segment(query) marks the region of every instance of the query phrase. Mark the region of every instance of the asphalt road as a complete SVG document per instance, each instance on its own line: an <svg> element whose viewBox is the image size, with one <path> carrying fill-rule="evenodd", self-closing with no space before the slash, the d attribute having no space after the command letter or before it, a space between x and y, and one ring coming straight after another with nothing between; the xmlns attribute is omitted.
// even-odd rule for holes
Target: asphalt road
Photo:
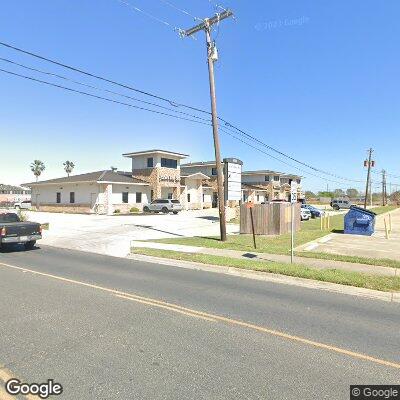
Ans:
<svg viewBox="0 0 400 400"><path fill-rule="evenodd" d="M0 379L8 374L27 382L44 382L51 377L64 386L63 399L320 399L349 399L349 384L394 384L400 382L400 306L396 304L302 288L129 260L43 246L35 251L0 253L0 365Z"/></svg>

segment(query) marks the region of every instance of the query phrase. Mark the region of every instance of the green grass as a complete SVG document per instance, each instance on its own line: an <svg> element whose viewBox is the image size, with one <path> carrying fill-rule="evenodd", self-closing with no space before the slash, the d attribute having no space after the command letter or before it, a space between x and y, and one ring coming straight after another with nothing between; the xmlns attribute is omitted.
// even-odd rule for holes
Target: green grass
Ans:
<svg viewBox="0 0 400 400"><path fill-rule="evenodd" d="M221 242L218 237L191 237L160 239L155 241L162 243L178 244L194 246L206 247L244 251L254 251L252 235L230 235L226 242ZM296 233L295 242L296 247L320 238L332 232L341 232L344 228L344 215L336 215L331 217L330 227L330 231L320 231L320 219L313 219L309 221L305 221L301 223L301 231ZM285 234L280 236L257 236L257 252L286 255L290 254L291 238L291 234ZM400 267L400 263L397 263L390 260L381 260L377 263L374 261L367 262L366 260L375 260L365 258L342 256L338 256L321 253L313 253L299 252L298 256L305 256L317 258L351 262L364 263L373 265L392 266ZM397 208L396 206L387 206L372 209L376 214L380 214L391 211Z"/></svg>
<svg viewBox="0 0 400 400"><path fill-rule="evenodd" d="M184 253L165 250L139 248L135 248L132 253L157 257L195 262L220 266L227 266L242 269L259 271L326 282L358 287L388 292L400 292L400 277L390 277L365 274L334 269L328 269L320 270L307 267L302 265L271 262L252 261L225 257L202 254Z"/></svg>

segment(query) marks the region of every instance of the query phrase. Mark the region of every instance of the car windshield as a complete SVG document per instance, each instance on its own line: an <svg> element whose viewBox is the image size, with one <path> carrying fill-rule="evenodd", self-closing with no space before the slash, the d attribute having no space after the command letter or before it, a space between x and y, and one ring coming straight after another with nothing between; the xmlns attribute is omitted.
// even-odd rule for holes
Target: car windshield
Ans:
<svg viewBox="0 0 400 400"><path fill-rule="evenodd" d="M17 214L13 213L7 213L3 214L0 214L0 222L7 223L20 222L20 220Z"/></svg>

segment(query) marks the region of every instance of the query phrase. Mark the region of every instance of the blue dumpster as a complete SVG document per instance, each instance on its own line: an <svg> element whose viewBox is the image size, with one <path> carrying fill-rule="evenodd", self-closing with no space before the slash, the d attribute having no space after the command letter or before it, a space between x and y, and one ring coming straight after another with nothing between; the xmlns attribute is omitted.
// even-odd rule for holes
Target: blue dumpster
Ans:
<svg viewBox="0 0 400 400"><path fill-rule="evenodd" d="M344 222L344 233L347 234L363 235L370 236L374 233L375 225L375 219L376 215L374 212L355 206L351 206L349 212L345 215Z"/></svg>

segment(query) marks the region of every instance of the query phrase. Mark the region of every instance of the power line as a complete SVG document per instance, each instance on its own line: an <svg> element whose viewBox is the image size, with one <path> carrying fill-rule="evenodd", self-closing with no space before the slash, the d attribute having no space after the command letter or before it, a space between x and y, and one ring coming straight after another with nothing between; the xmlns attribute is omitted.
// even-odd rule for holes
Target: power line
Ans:
<svg viewBox="0 0 400 400"><path fill-rule="evenodd" d="M1 61L16 65L22 68L37 72L43 74L65 80L72 83L86 87L96 90L105 92L125 98L139 102L166 110L172 112L177 113L201 120L206 121L210 121L210 120L191 114L176 110L154 103L150 102L123 94L118 92L113 91L77 81L61 75L35 68L27 66L23 64L7 59L0 57Z"/></svg>
<svg viewBox="0 0 400 400"><path fill-rule="evenodd" d="M22 49L0 41L0 45L22 53L62 67L71 70L99 80L119 86L126 89L131 90L144 95L166 102L175 107L182 107L210 115L211 113L207 111L198 108L175 102L171 100L131 86L117 82L113 80L91 73L51 59L42 56Z"/></svg>
<svg viewBox="0 0 400 400"><path fill-rule="evenodd" d="M231 131L226 130L226 128L220 126L220 130L225 133L239 141L260 152L292 168L296 169L304 174L313 176L325 181L334 183L342 185L344 183L342 182L336 181L328 178L322 177L304 170L300 168L286 162L257 147L238 137L232 134Z"/></svg>
<svg viewBox="0 0 400 400"><path fill-rule="evenodd" d="M166 26L171 28L175 31L177 32L181 32L183 30L175 26L166 21L159 18L150 13L139 8L135 6L126 0L115 0L123 4L137 12L142 14L149 18Z"/></svg>
<svg viewBox="0 0 400 400"><path fill-rule="evenodd" d="M178 11L188 16L194 18L192 19L201 21L202 19L195 16L189 12L184 9L180 8L176 6L172 3L166 0L158 0L161 2Z"/></svg>
<svg viewBox="0 0 400 400"><path fill-rule="evenodd" d="M0 69L0 72L15 76L29 80L39 83L55 87L65 90L83 95L94 98L100 99L109 102L122 105L141 110L161 115L192 122L204 125L211 126L211 124L204 122L191 119L170 114L155 110L152 110L147 108L134 105L116 100L99 96L89 93L56 84L34 78L2 69Z"/></svg>
<svg viewBox="0 0 400 400"><path fill-rule="evenodd" d="M167 103L174 107L183 107L204 114L210 115L212 114L208 111L181 103L178 103L170 99L139 89L133 87L126 84L120 83L115 81L71 66L22 49L0 41L0 45L45 61L71 70L102 81L116 85L125 89L131 90ZM295 162L322 174L346 181L360 183L360 181L339 176L312 166L297 159L267 144L232 124L219 116L219 120L223 122L228 128L233 128L250 139L269 149L286 158L290 159Z"/></svg>

